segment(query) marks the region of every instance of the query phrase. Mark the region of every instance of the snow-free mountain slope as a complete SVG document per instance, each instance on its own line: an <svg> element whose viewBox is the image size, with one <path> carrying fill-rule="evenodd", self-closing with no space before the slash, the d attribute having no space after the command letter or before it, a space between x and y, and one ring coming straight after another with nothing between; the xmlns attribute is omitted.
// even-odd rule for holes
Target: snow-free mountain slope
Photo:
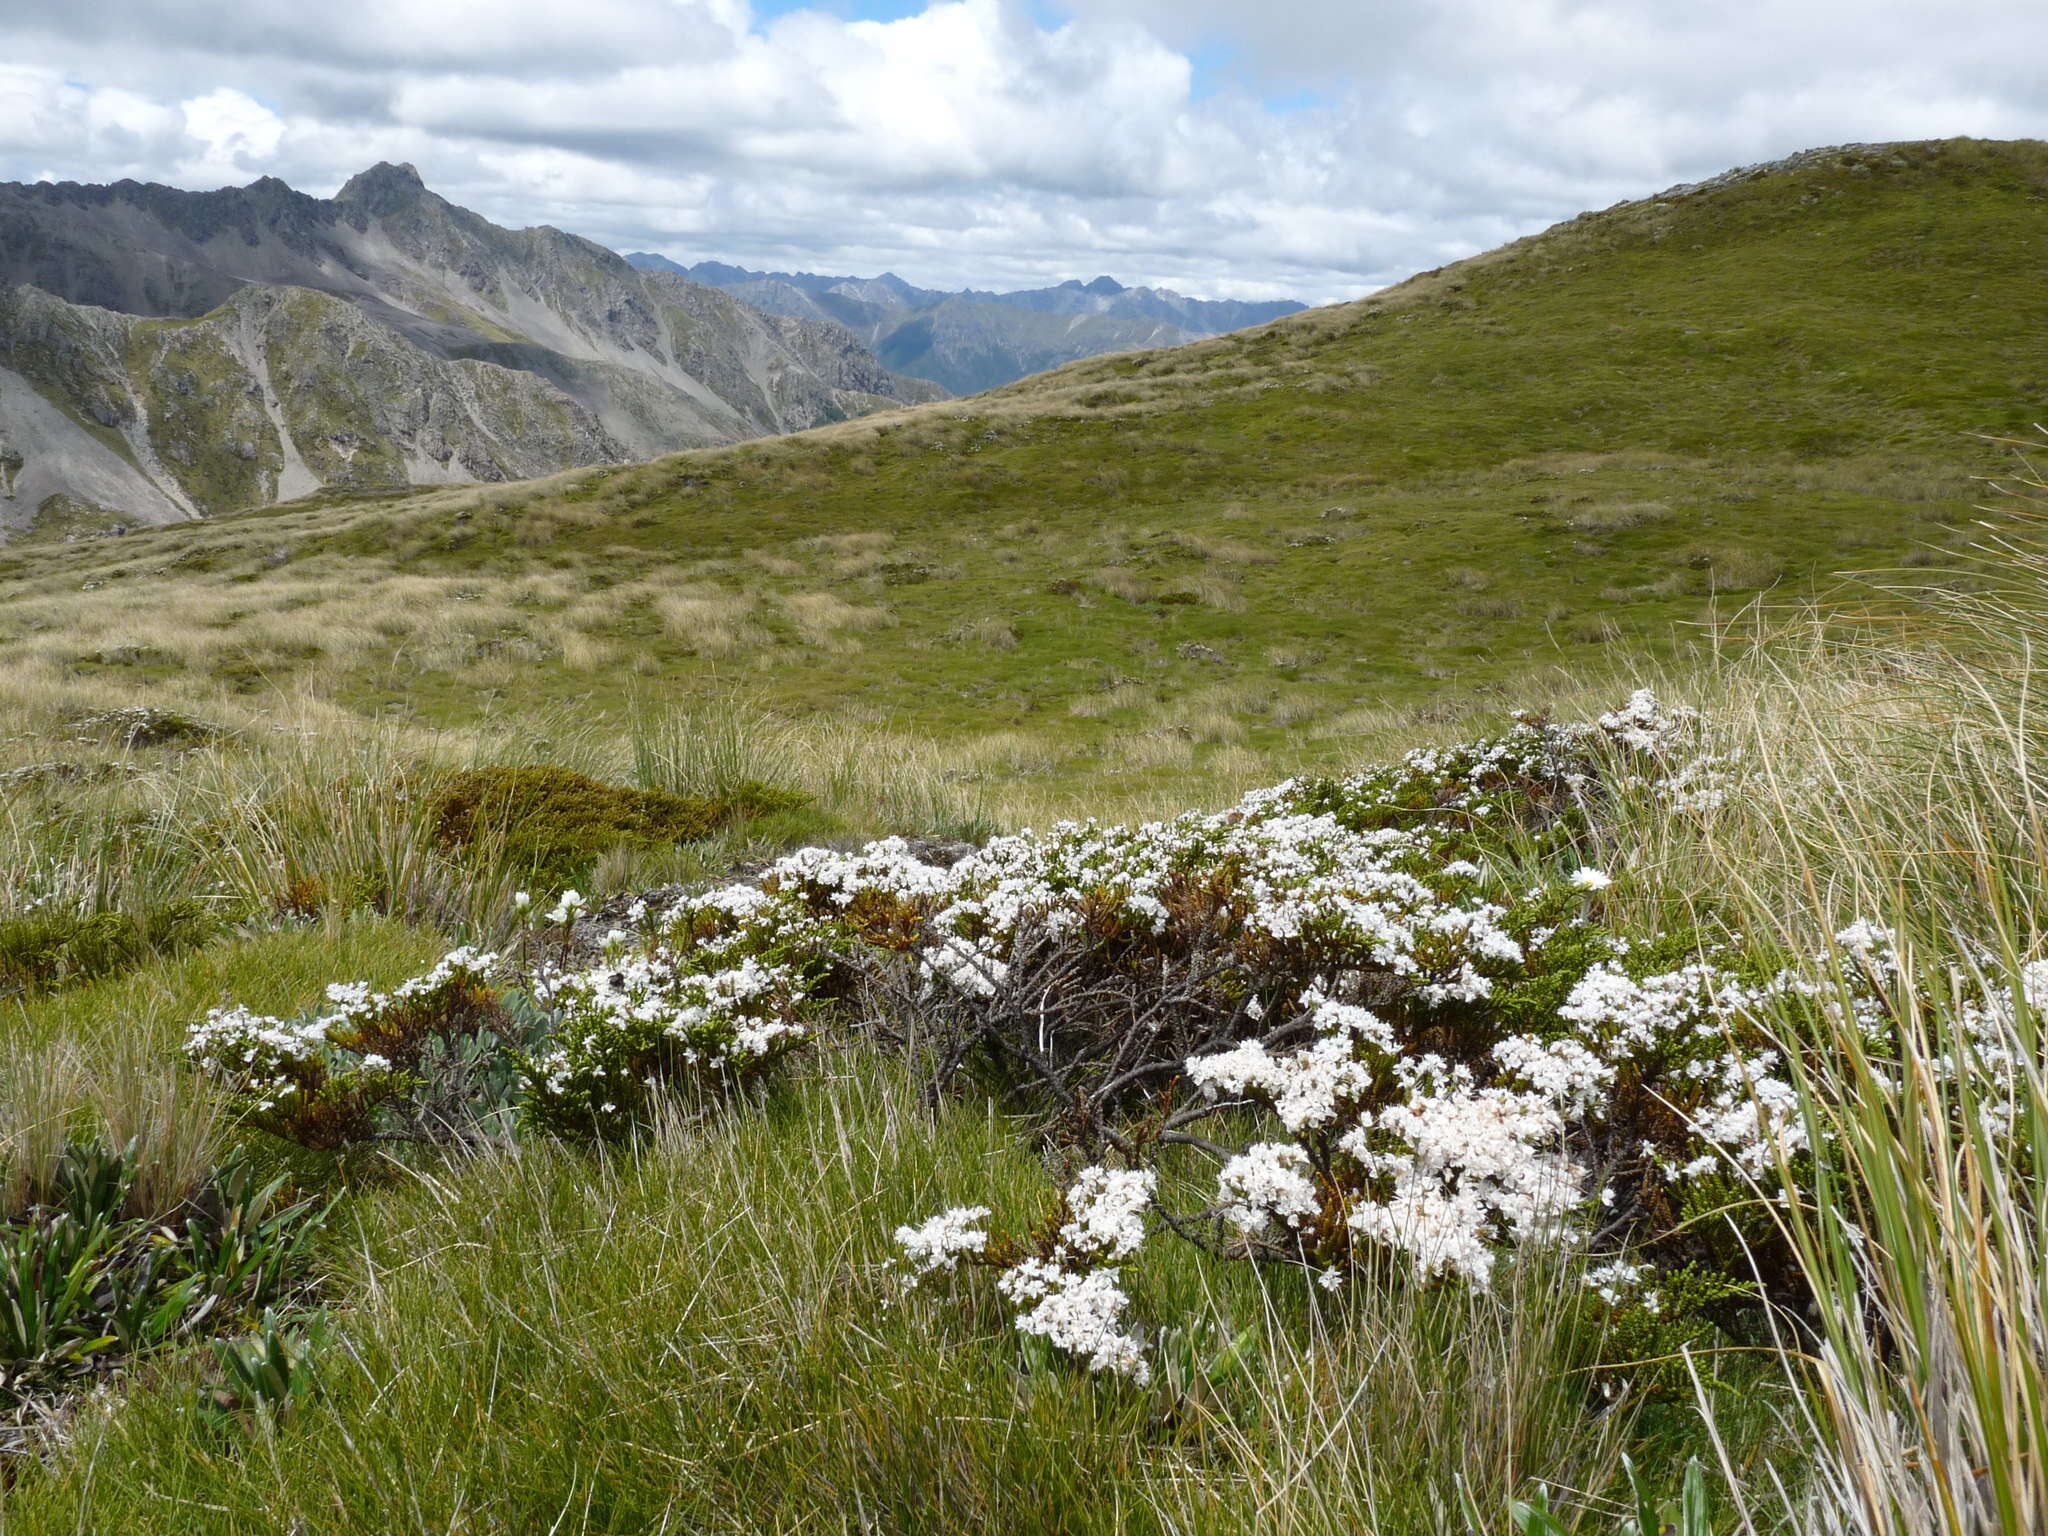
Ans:
<svg viewBox="0 0 2048 1536"><path fill-rule="evenodd" d="M12 501L0 501L0 524L25 527L55 495L143 522L262 504L322 486L509 479L794 430L939 393L926 383L894 377L841 325L759 314L727 295L670 274L640 272L600 245L548 228L505 230L431 193L409 166L380 165L351 179L332 201L304 196L274 179L205 194L137 184L0 186L0 366L10 374L9 400L33 389L45 404L0 412L0 449L24 461Z"/></svg>
<svg viewBox="0 0 2048 1536"><path fill-rule="evenodd" d="M1170 349L1088 359L989 393L744 445L480 493L453 491L10 552L0 563L28 602L65 602L90 580L124 603L192 608L216 582L238 612L318 613L337 585L440 583L469 595L431 621L467 641L405 650L402 670L374 634L305 664L248 635L266 671L314 665L337 694L452 721L515 682L523 701L689 698L741 687L787 709L856 710L909 732L1021 731L1017 772L1120 771L1134 784L1191 754L1283 744L1312 721L1392 702L1456 709L1487 688L1524 700L1547 667L1597 674L1612 646L1682 648L1755 600L1873 599L1842 573L1907 566L1910 580L1952 582L2004 453L1974 433L2026 434L2048 400L2048 145L1952 141L1839 150L1595 213L1361 301Z"/></svg>
<svg viewBox="0 0 2048 1536"><path fill-rule="evenodd" d="M957 395L991 388L1077 359L1111 352L1170 346L1271 320L1304 308L1294 301L1252 302L1198 300L1165 289L1127 288L1105 275L1085 284L1073 279L1051 288L1004 293L920 290L890 272L873 279L757 272L713 261L684 267L664 256L639 251L625 258L642 270L671 272L730 293L763 312L837 322L858 334L897 372L934 381Z"/></svg>

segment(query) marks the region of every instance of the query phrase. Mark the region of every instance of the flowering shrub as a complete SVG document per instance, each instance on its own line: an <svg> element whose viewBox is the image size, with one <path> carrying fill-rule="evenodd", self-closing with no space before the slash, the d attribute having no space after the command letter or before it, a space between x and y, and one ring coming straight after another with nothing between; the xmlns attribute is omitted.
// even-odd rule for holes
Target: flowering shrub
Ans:
<svg viewBox="0 0 2048 1536"><path fill-rule="evenodd" d="M803 901L739 886L682 902L658 918L637 906L627 928L608 934L596 964L544 959L524 978L510 978L503 956L454 949L430 972L383 994L358 983L330 985L327 1011L292 1020L261 1016L239 1006L216 1009L188 1029L186 1052L195 1065L233 1091L252 1124L322 1151L366 1139L461 1140L506 1133L518 1117L541 1130L577 1137L617 1135L641 1119L653 1089L758 1075L806 1037L813 990L829 971L833 924L812 917ZM536 920L565 936L589 905L572 889Z"/></svg>
<svg viewBox="0 0 2048 1536"><path fill-rule="evenodd" d="M491 979L501 957L464 947L450 952L431 971L382 994L361 983L335 983L327 988L328 1011L289 1021L255 1014L240 1005L215 1009L188 1030L185 1052L194 1065L234 1090L251 1122L286 1139L323 1151L384 1134L422 1139L461 1134L466 1128L445 1103L448 1074L434 1067L486 1061L506 1024Z"/></svg>
<svg viewBox="0 0 2048 1536"><path fill-rule="evenodd" d="M1699 1216L1811 1153L1788 1067L1771 1050L1763 1021L1786 1010L1847 1009L1875 1038L1889 1025L1882 992L1899 972L1886 935L1864 926L1840 935L1853 982L1833 990L1687 931L1631 940L1603 921L1619 880L1593 851L1602 802L1625 792L1704 816L1740 786L1739 766L1704 752L1697 719L1642 692L1589 726L1525 718L1501 735L1340 778L1297 779L1249 794L1230 810L1132 826L1074 822L995 839L948 867L926 862L902 839L789 854L749 881L632 912L591 950L571 942L590 905L570 890L537 923L530 950L554 950L515 988L486 980L492 960L462 951L389 997L333 988L333 1013L292 1023L222 1009L193 1031L194 1059L245 1090L259 1121L320 1146L413 1123L432 1042L467 1031L514 1071L523 1122L560 1135L614 1136L644 1118L658 1091L758 1077L801 1047L833 1004L858 996L869 1028L929 1055L938 1093L969 1069L1039 1115L1052 1141L1084 1162L1049 1220L1004 1237L981 1206L958 1207L896 1233L915 1275L990 1268L1021 1329L1107 1373L1142 1380L1148 1369L1120 1276L1156 1226L1196 1239L1218 1255L1299 1266L1333 1289L1390 1255L1421 1281L1489 1286L1503 1254L1522 1244L1589 1248L1597 1302L1663 1338L1746 1282L1768 1223L1747 1252L1724 1252ZM1190 1209L1160 1203L1166 1160L1208 1162L1213 1194Z"/></svg>
<svg viewBox="0 0 2048 1536"><path fill-rule="evenodd" d="M1131 1298L1120 1288L1118 1264L1139 1252L1147 1237L1145 1213L1156 1195L1156 1174L1093 1166L1082 1171L1065 1192L1059 1212L1026 1243L994 1243L979 1223L990 1214L986 1207L954 1208L916 1227L900 1227L894 1236L913 1266L915 1279L950 1271L964 1263L997 1269L996 1290L1019 1311L1014 1323L1020 1333L1045 1339L1053 1348L1084 1359L1091 1370L1111 1373L1143 1384L1150 1375L1140 1341L1120 1323Z"/></svg>
<svg viewBox="0 0 2048 1536"><path fill-rule="evenodd" d="M1643 790L1691 813L1711 811L1700 785L1730 786L1732 769L1699 753L1696 720L1642 693L1589 728L1526 719L1502 737L1408 758L1343 780L1294 781L1252 794L1228 813L1125 829L1071 824L996 842L944 875L896 870L854 897L898 903L897 930L916 928L902 999L958 1021L949 1067L979 1050L1057 1116L1062 1137L1109 1152L1135 1179L1177 1147L1214 1160L1214 1197L1204 1209L1158 1214L1223 1254L1299 1265L1336 1288L1376 1252L1402 1255L1418 1277L1488 1285L1501 1253L1526 1242L1634 1250L1688 1274L1698 1246L1680 1232L1698 1185L1764 1170L1801 1150L1794 1095L1757 1031L1758 1011L1799 991L1790 977L1748 978L1705 961L1692 934L1634 945L1598 921L1613 877L1580 857L1601 796ZM919 1276L969 1262L1000 1266L999 1292L1028 1310L1019 1322L1102 1369L1142 1376L1119 1289L1044 1240L1025 1251L987 1235L983 1208L965 1208L898 1234ZM1709 1284L1622 1287L1638 1266L1615 1256L1598 1272L1609 1309L1654 1320L1730 1294ZM1544 881L1509 883L1512 866L1552 865ZM1250 1135L1218 1142L1217 1127L1249 1125ZM1094 1198L1086 1175L1067 1202ZM1052 1326L1080 1311L1091 1325Z"/></svg>

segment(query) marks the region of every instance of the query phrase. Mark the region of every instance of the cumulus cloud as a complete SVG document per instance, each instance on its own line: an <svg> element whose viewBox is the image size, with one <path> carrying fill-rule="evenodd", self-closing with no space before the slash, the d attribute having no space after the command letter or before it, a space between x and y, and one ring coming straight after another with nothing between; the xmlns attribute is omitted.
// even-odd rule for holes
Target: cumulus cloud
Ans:
<svg viewBox="0 0 2048 1536"><path fill-rule="evenodd" d="M2048 81L2025 64L2048 46L2048 17L2033 0L1861 0L1745 0L1685 9L1654 0L1233 0L933 0L915 12L861 20L863 0L816 9L712 0L370 0L317 8L296 0L0 0L13 63L0 66L0 176L105 180L127 175L203 187L270 174L324 192L375 158L411 159L443 194L507 223L549 222L628 249L862 273L891 269L931 286L1026 284L1100 272L1216 295L1344 298L1592 207L1816 143L1955 134L2023 136L2048 130Z"/></svg>

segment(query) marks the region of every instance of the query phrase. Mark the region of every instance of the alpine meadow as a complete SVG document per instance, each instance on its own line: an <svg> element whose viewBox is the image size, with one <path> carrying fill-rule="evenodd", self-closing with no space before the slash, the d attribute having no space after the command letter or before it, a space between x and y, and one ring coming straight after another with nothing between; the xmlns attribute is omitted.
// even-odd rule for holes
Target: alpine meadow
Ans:
<svg viewBox="0 0 2048 1536"><path fill-rule="evenodd" d="M383 165L330 201L250 188L221 234L166 188L6 189L111 241L157 208L165 263L288 252L267 289L165 281L147 313L21 284L0 300L0 1533L1172 1533L1176 1536L1978 1536L2048 1529L2048 769L2035 655L2047 643L2048 143L1948 138L1813 150L1581 216L1362 297L1163 348L1105 351L956 400L837 323L747 310L758 272L718 293L553 230L505 232ZM16 500L52 443L155 496L150 514L72 489ZM359 421L347 391L388 367L411 381ZM1024 309L1033 346L1095 334ZM251 343L261 312L325 317Z"/></svg>

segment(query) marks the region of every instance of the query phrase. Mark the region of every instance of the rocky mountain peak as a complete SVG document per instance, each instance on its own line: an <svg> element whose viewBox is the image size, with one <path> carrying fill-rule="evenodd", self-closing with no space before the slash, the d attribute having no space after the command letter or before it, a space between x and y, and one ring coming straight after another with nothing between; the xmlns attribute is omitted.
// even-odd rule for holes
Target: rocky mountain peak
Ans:
<svg viewBox="0 0 2048 1536"><path fill-rule="evenodd" d="M419 171L409 163L382 162L352 177L336 195L335 201L361 205L374 218L408 206L429 194Z"/></svg>
<svg viewBox="0 0 2048 1536"><path fill-rule="evenodd" d="M54 496L157 523L293 499L325 486L389 486L536 477L578 464L614 463L800 429L943 393L926 382L897 378L840 325L766 316L707 286L637 274L608 249L544 227L510 232L435 195L412 165L380 163L351 178L335 200L304 197L274 177L209 193L140 184L52 189L0 183L0 441L20 463L0 490L0 532L33 524Z"/></svg>

